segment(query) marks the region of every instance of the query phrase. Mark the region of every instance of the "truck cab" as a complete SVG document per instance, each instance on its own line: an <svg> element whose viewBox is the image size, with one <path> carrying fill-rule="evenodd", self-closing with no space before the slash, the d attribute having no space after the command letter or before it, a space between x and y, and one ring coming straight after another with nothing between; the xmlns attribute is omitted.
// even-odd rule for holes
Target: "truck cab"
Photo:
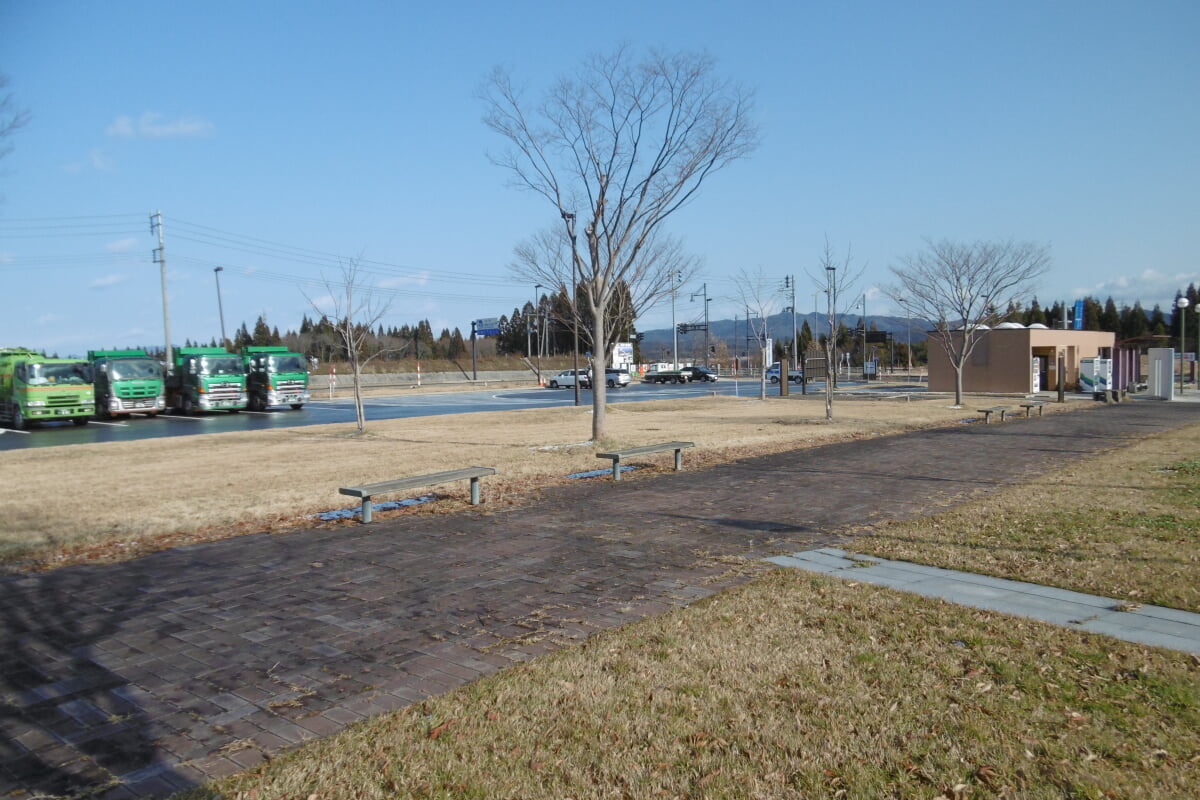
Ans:
<svg viewBox="0 0 1200 800"><path fill-rule="evenodd" d="M288 405L296 411L311 399L308 387L308 362L304 355L290 351L283 346L246 346L241 351L247 373L247 392L249 409L253 411L263 411L272 406Z"/></svg>
<svg viewBox="0 0 1200 800"><path fill-rule="evenodd" d="M224 410L235 413L246 408L247 402L245 365L241 356L216 347L185 347L175 350L172 369L167 377L167 405L188 416L198 411Z"/></svg>
<svg viewBox="0 0 1200 800"><path fill-rule="evenodd" d="M42 354L20 348L0 349L0 421L17 430L23 430L32 423L69 420L76 425L87 425L95 410L91 367L88 362L76 359L49 358Z"/></svg>
<svg viewBox="0 0 1200 800"><path fill-rule="evenodd" d="M88 351L88 359L92 366L95 389L95 410L98 417L109 418L139 413L153 417L166 409L166 399L163 366L142 349L132 350Z"/></svg>

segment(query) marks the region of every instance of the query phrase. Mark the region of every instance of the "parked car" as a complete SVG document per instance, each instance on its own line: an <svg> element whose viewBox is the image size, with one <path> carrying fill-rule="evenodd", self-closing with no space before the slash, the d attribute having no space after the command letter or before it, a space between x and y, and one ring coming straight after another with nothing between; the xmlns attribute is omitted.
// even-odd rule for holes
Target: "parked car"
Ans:
<svg viewBox="0 0 1200 800"><path fill-rule="evenodd" d="M587 389L591 387L591 382L586 370L569 370L564 370L550 378L547 385L552 389L565 388L574 388L577 379L581 388Z"/></svg>
<svg viewBox="0 0 1200 800"><path fill-rule="evenodd" d="M778 384L781 378L781 368L778 361L770 365L766 373L767 380L773 384ZM802 370L794 370L789 367L788 372L788 380L793 383L800 384L804 381Z"/></svg>
<svg viewBox="0 0 1200 800"><path fill-rule="evenodd" d="M716 373L706 368L697 366L681 367L681 372L688 376L690 381L709 382L714 382L719 379Z"/></svg>
<svg viewBox="0 0 1200 800"><path fill-rule="evenodd" d="M605 383L608 388L620 388L628 385L631 381L630 373L626 370L615 368L605 368Z"/></svg>

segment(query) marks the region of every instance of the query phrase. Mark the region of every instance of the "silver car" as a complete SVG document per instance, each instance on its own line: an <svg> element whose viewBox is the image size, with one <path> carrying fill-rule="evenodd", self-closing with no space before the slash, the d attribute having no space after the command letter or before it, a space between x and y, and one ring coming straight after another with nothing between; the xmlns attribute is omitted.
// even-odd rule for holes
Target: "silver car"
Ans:
<svg viewBox="0 0 1200 800"><path fill-rule="evenodd" d="M578 378L580 388L590 388L591 384L590 378L585 370L569 370L564 370L550 378L548 382L548 387L552 389L565 388L573 388Z"/></svg>

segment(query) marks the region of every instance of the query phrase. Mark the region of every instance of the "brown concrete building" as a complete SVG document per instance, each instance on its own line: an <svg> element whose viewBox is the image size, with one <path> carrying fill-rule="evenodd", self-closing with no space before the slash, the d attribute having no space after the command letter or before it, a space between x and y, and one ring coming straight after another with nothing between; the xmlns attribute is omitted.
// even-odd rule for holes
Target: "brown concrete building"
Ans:
<svg viewBox="0 0 1200 800"><path fill-rule="evenodd" d="M1088 358L1112 358L1115 345L1115 334L1110 332L1064 330L1035 326L1028 328L1016 323L1003 323L995 328L979 332L978 340L963 369L963 391L975 393L1029 393L1036 390L1045 391L1058 389L1057 363L1059 355L1063 358L1066 388L1070 391L1077 391L1080 377L1080 360ZM929 338L929 387L931 391L950 392L955 391L955 372L949 356L931 331Z"/></svg>

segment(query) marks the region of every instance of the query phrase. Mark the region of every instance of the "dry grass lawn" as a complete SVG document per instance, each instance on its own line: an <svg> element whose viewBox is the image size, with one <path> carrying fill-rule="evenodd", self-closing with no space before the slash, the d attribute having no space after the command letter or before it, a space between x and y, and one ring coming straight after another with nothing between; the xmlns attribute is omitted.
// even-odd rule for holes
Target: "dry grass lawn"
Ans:
<svg viewBox="0 0 1200 800"><path fill-rule="evenodd" d="M877 587L793 571L778 571L689 607L616 630L390 715L374 718L229 779L186 793L182 800L236 800L358 798L788 798L1194 798L1200 778L1200 659ZM1187 608L1195 600L1200 461L1178 454L1195 452L1200 425L1079 462L1062 481L1031 500L1027 485L922 520L861 532L859 550L956 566L984 565L995 574L1088 589L1092 585L1125 587L1128 598L1161 598ZM1085 512L1103 510L1093 536ZM1041 502L1054 503L1062 513L1044 514Z"/></svg>
<svg viewBox="0 0 1200 800"><path fill-rule="evenodd" d="M1193 426L1057 470L1054 482L1042 481L974 501L933 517L888 522L864 531L850 546L856 551L878 556L1020 579L1140 603L1149 603L1200 612L1200 458L1200 426Z"/></svg>
<svg viewBox="0 0 1200 800"><path fill-rule="evenodd" d="M0 568L36 568L80 561L125 558L189 541L313 524L310 514L354 505L337 488L474 465L497 466L500 475L484 481L485 508L520 503L539 487L563 481L568 474L607 466L593 455L601 448L682 439L698 444L687 456L688 469L741 457L857 437L882 435L931 426L954 424L975 414L948 408L946 398L910 402L837 399L834 422L826 422L821 396L757 399L719 397L609 405L610 440L598 447L591 444L589 407L411 418L369 423L366 436L355 436L354 425L334 425L11 451L0 462L0 481L6 489L0 507L5 523L0 531ZM447 499L428 507L389 513L436 513L460 508L468 500L466 483L437 488ZM670 454L647 462L664 467Z"/></svg>

